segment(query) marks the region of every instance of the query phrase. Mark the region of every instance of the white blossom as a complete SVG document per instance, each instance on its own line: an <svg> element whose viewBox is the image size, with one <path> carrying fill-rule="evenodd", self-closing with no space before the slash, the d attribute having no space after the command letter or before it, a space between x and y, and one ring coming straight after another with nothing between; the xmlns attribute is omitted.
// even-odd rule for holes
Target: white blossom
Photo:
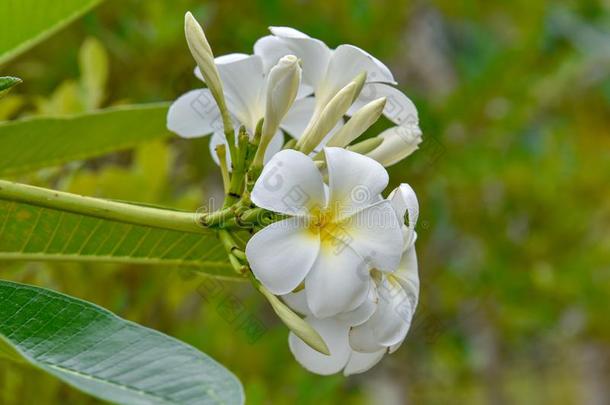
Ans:
<svg viewBox="0 0 610 405"><path fill-rule="evenodd" d="M252 192L251 199L257 206L289 216L288 218L269 225L254 235L247 244L246 253L253 273L268 290L277 295L287 294L304 282L308 306L316 318L324 318L355 309L363 303L370 288L369 265L383 272L395 271L400 262L403 239L400 222L394 211L391 202L382 198L381 193L388 183L388 174L379 163L362 155L339 148L324 148L328 169L328 186L323 182L323 178L310 157L293 150L285 150L277 153L265 167Z"/></svg>
<svg viewBox="0 0 610 405"><path fill-rule="evenodd" d="M288 53L293 54L302 60L304 85L311 86L315 97L308 97L297 100L294 107L286 118L288 132L298 139L309 122L312 116L319 114L336 93L362 72L366 72L367 80L360 94L346 114L351 115L368 103L384 96L387 100L383 113L389 120L398 125L418 126L417 110L409 98L394 86L396 83L390 70L380 61L365 51L353 45L341 45L335 49L331 49L321 41L289 27L270 27L272 34L258 40L254 47L255 54L260 55L265 65L273 65L280 56Z"/></svg>
<svg viewBox="0 0 610 405"><path fill-rule="evenodd" d="M395 272L388 273L376 272L376 276L371 279L372 286L365 301L353 311L340 314L330 318L320 319L313 314L306 299L306 290L284 295L283 300L295 310L306 316L305 320L320 334L327 344L331 355L326 355L313 350L295 335L291 333L289 337L289 346L296 359L308 370L319 374L328 375L342 371L346 375L364 372L377 364L386 353L393 353L403 342L409 330L419 296L419 284L417 260L414 245L416 237L414 229L418 214L418 205L413 190L404 183L392 193L389 198L398 216L403 217L408 211L409 225L403 228L405 244L399 267Z"/></svg>

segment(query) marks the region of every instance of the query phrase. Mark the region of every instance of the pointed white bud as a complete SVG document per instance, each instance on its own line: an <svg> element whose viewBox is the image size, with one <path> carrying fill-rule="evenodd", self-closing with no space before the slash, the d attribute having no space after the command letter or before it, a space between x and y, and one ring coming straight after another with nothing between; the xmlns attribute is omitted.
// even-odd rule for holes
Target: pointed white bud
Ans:
<svg viewBox="0 0 610 405"><path fill-rule="evenodd" d="M384 141L376 148L367 154L367 156L376 160L383 165L387 167L397 163L411 154L418 149L418 145L422 142L422 131L416 126L396 126L388 129L377 136Z"/></svg>
<svg viewBox="0 0 610 405"><path fill-rule="evenodd" d="M274 311L286 326L296 335L300 338L308 345L315 350L326 355L331 355L328 347L324 340L316 330L304 320L301 318L280 300L265 288L262 284L256 283L256 285L259 290L265 297L271 305Z"/></svg>
<svg viewBox="0 0 610 405"><path fill-rule="evenodd" d="M326 146L329 147L345 147L361 135L373 124L379 119L384 109L387 99L383 97L370 102L357 111L347 122L344 126L335 133L328 142Z"/></svg>
<svg viewBox="0 0 610 405"><path fill-rule="evenodd" d="M185 35L189 49L198 66L205 81L221 112L226 131L232 127L224 96L222 84L214 59L213 53L202 28L191 13L187 12L185 15Z"/></svg>
<svg viewBox="0 0 610 405"><path fill-rule="evenodd" d="M301 82L302 70L297 57L293 55L286 55L280 59L276 65L271 69L267 79L266 96L266 109L263 122L262 133L259 149L257 155L261 160L268 145L279 128L281 121L290 109L296 97ZM259 159L255 158L255 162Z"/></svg>
<svg viewBox="0 0 610 405"><path fill-rule="evenodd" d="M351 82L339 91L328 103L322 110L319 115L313 117L297 143L296 148L305 154L309 154L314 148L320 144L327 135L336 125L345 114L358 96L366 79L366 73L364 72L359 75Z"/></svg>

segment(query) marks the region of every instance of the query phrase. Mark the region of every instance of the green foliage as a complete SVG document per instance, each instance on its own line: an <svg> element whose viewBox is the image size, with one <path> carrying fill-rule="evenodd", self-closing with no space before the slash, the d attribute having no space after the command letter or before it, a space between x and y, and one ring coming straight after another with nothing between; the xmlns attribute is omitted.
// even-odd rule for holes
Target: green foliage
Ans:
<svg viewBox="0 0 610 405"><path fill-rule="evenodd" d="M38 117L15 121L0 123L0 150L8 155L0 161L0 174L12 174L65 163L78 159L90 158L114 151L126 149L143 142L165 138L170 135L165 126L167 104L154 104L117 107L86 114L66 117Z"/></svg>
<svg viewBox="0 0 610 405"><path fill-rule="evenodd" d="M192 347L160 333L122 319L108 311L87 302L48 290L27 285L4 281L0 281L0 340L11 345L29 363L92 395L110 401L126 404L160 404L243 403L243 389L237 379L214 360Z"/></svg>
<svg viewBox="0 0 610 405"><path fill-rule="evenodd" d="M98 4L102 0L63 0L59 1L49 0L3 0L0 4L0 17L2 21L0 28L0 65L28 49L68 24Z"/></svg>
<svg viewBox="0 0 610 405"><path fill-rule="evenodd" d="M0 77L0 97L1 97L5 94L14 86L22 82L22 80L18 78L9 76L7 77Z"/></svg>
<svg viewBox="0 0 610 405"><path fill-rule="evenodd" d="M2 215L0 230L0 260L46 260L128 263L169 266L183 266L195 268L213 275L230 277L234 275L215 233L196 224L196 214L141 206L69 194L0 180L0 211Z"/></svg>

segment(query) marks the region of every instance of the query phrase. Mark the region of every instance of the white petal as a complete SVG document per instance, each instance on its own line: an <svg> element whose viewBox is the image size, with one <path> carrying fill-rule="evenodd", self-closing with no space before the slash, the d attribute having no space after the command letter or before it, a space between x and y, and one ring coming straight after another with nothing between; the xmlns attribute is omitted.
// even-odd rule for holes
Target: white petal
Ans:
<svg viewBox="0 0 610 405"><path fill-rule="evenodd" d="M304 319L321 335L328 347L331 354L327 356L316 351L303 342L302 340L292 333L289 334L289 347L296 359L303 367L312 372L323 375L330 375L341 371L345 366L350 356L351 350L348 343L348 326L331 318L326 320L309 317Z"/></svg>
<svg viewBox="0 0 610 405"><path fill-rule="evenodd" d="M388 200L382 201L360 211L354 215L342 221L340 226L333 230L334 235L339 233L343 235L342 239L372 266L382 271L395 271L400 263L403 244L403 236L401 226Z"/></svg>
<svg viewBox="0 0 610 405"><path fill-rule="evenodd" d="M401 285L405 291L412 305L414 310L418 302L419 294L419 287L420 283L418 273L418 265L415 247L413 244L408 250L404 252L397 270L392 275Z"/></svg>
<svg viewBox="0 0 610 405"><path fill-rule="evenodd" d="M408 216L409 227L414 228L417 222L419 214L419 206L416 194L411 186L406 183L402 183L389 194L388 199L390 202L397 215L400 219L404 219L406 213Z"/></svg>
<svg viewBox="0 0 610 405"><path fill-rule="evenodd" d="M252 201L259 207L281 213L293 215L307 215L312 208L316 207L320 208L326 205L322 176L311 159L302 153L294 150L283 150L274 155L270 161L265 165L263 170L253 189L251 196Z"/></svg>
<svg viewBox="0 0 610 405"><path fill-rule="evenodd" d="M367 297L370 284L368 269L365 265L364 260L340 241L333 246L333 240L323 240L318 256L305 281L305 289L308 306L316 318L327 318L343 312L352 311L362 304Z"/></svg>
<svg viewBox="0 0 610 405"><path fill-rule="evenodd" d="M329 205L337 214L339 218L348 216L380 200L380 194L388 184L389 179L387 171L377 162L360 154L340 148L324 148L328 168L330 192Z"/></svg>
<svg viewBox="0 0 610 405"><path fill-rule="evenodd" d="M350 108L347 114L351 115L368 103L381 97L386 97L387 99L383 113L389 120L398 125L406 125L419 126L418 112L413 102L402 92L397 88L381 83L366 83L363 87L361 94Z"/></svg>
<svg viewBox="0 0 610 405"><path fill-rule="evenodd" d="M357 326L350 329L349 336L349 343L351 348L355 351L363 353L375 353L381 350L387 350L387 346L381 345L374 333L373 329L367 321L366 323Z"/></svg>
<svg viewBox="0 0 610 405"><path fill-rule="evenodd" d="M373 328L375 336L382 345L387 346L393 345L403 340L408 332L415 309L411 301L402 286L390 275L384 279L378 288L379 298L379 304L378 311L367 321L366 325Z"/></svg>
<svg viewBox="0 0 610 405"><path fill-rule="evenodd" d="M367 297L364 302L355 309L351 311L343 313L337 315L337 319L344 321L351 326L357 326L367 321L375 312L377 308L379 298L373 280L371 279Z"/></svg>
<svg viewBox="0 0 610 405"><path fill-rule="evenodd" d="M281 296L282 300L292 309L297 312L305 316L310 316L312 314L307 305L307 300L304 288L296 293L289 293Z"/></svg>
<svg viewBox="0 0 610 405"><path fill-rule="evenodd" d="M286 27L270 27L271 32L276 36L282 39L291 52L302 60L303 72L304 81L312 86L316 89L323 78L326 72L331 55L330 49L321 41L310 37L294 29Z"/></svg>
<svg viewBox="0 0 610 405"><path fill-rule="evenodd" d="M207 89L196 90L190 91L179 97L169 108L167 118L167 125L168 129L185 138L190 138L203 136L222 129L222 122L219 110L209 90Z"/></svg>
<svg viewBox="0 0 610 405"><path fill-rule="evenodd" d="M279 37L288 38L310 38L308 35L296 29L290 27L272 26L268 29L275 35Z"/></svg>
<svg viewBox="0 0 610 405"><path fill-rule="evenodd" d="M316 259L320 246L319 238L308 231L305 226L305 219L296 217L276 222L262 229L251 238L246 247L246 255L253 273L270 292L276 295L286 294L292 291L301 283L312 267Z"/></svg>
<svg viewBox="0 0 610 405"><path fill-rule="evenodd" d="M224 65L233 63L248 59L252 56L244 53L230 53L232 54L227 54L219 56L215 58L215 63L218 65Z"/></svg>
<svg viewBox="0 0 610 405"><path fill-rule="evenodd" d="M218 71L221 77L229 111L238 119L241 124L245 125L249 132L253 133L257 123L263 116L264 112L264 76L262 60L259 56L255 55L231 54L216 59Z"/></svg>
<svg viewBox="0 0 610 405"><path fill-rule="evenodd" d="M254 45L254 54L258 55L262 58L264 71L267 72L285 55L291 54L289 47L279 38L273 35L269 35L258 39Z"/></svg>
<svg viewBox="0 0 610 405"><path fill-rule="evenodd" d="M281 130L278 130L275 135L272 139L265 152L264 161L265 164L268 163L275 154L282 150L284 143L284 135Z"/></svg>
<svg viewBox="0 0 610 405"><path fill-rule="evenodd" d="M391 354L398 350L404 341L404 338L403 340L393 345L388 348L388 353Z"/></svg>
<svg viewBox="0 0 610 405"><path fill-rule="evenodd" d="M215 58L215 62L218 66L218 64L226 64L236 62L248 58L249 55L242 53L230 53L232 54L222 55ZM198 66L194 67L194 73L196 77L205 83L205 80Z"/></svg>
<svg viewBox="0 0 610 405"><path fill-rule="evenodd" d="M304 98L295 100L292 107L281 122L280 127L290 134L294 139L299 139L310 120L313 114L315 107L315 99L311 97Z"/></svg>
<svg viewBox="0 0 610 405"><path fill-rule="evenodd" d="M373 353L361 353L353 351L347 364L343 372L345 376L366 372L378 363L383 357L386 352L387 351L383 349Z"/></svg>
<svg viewBox="0 0 610 405"><path fill-rule="evenodd" d="M375 82L396 83L389 69L381 62L365 51L353 45L342 45L334 50L330 59L325 77L321 84L317 95L326 100L330 98L362 72L367 72L367 82Z"/></svg>
<svg viewBox="0 0 610 405"><path fill-rule="evenodd" d="M408 227L406 228L406 232L403 232L404 236L405 246L403 250L411 246L415 240L415 226L416 226L419 214L419 206L416 194L415 193L411 186L406 183L403 183L391 192L388 198L400 221L404 224L405 218L405 214L408 214Z"/></svg>

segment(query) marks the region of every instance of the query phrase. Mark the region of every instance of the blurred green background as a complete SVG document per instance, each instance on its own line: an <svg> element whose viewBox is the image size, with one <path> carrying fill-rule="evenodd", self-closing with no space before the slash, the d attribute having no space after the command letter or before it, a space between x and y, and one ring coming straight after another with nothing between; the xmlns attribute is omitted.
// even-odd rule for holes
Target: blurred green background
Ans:
<svg viewBox="0 0 610 405"><path fill-rule="evenodd" d="M252 51L252 44L272 25L291 25L333 46L352 42L385 61L418 108L425 141L418 152L390 170L393 185L408 181L416 190L421 204L418 247L422 285L420 303L408 338L402 348L368 373L354 377L321 377L307 373L293 359L287 345L287 330L248 284L222 283L222 294L209 296L205 278L173 269L83 264L2 263L2 277L48 287L98 303L124 317L187 341L227 365L244 383L249 404L450 404L603 404L610 400L610 11L609 1L407 1L393 0L279 1L108 0L89 14L3 68L0 73L21 76L25 82L0 103L0 120L39 114L68 114L112 105L170 100L199 85L191 73L194 65L183 39L183 14L190 9L202 23L216 54ZM127 152L18 177L22 181L90 195L150 202L193 210L220 189L219 175L209 156L206 139L191 141L175 139L168 143L152 143ZM99 403L30 368L0 363L0 404ZM227 302L264 324L262 336L250 334L226 316Z"/></svg>

